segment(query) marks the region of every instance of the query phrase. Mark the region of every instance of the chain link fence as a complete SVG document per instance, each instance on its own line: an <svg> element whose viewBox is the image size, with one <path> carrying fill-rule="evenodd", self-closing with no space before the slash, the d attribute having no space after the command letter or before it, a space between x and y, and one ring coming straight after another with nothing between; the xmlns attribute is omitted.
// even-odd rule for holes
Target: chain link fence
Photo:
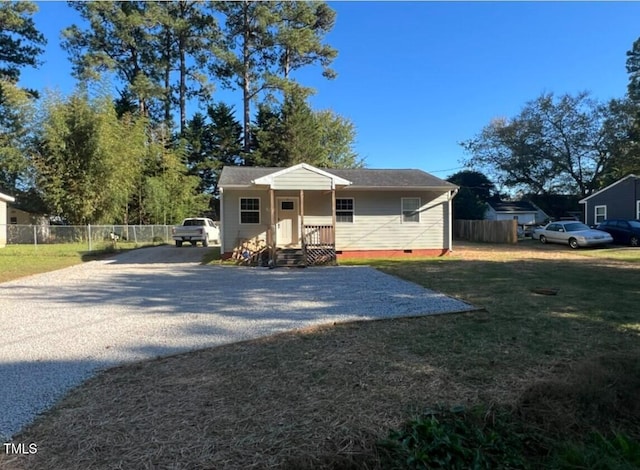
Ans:
<svg viewBox="0 0 640 470"><path fill-rule="evenodd" d="M172 226L168 225L46 225L20 225L11 224L7 225L0 225L0 239L6 233L6 245L19 244L56 244L81 243L86 244L89 251L106 242L127 242L136 244L167 243L171 242L171 230Z"/></svg>

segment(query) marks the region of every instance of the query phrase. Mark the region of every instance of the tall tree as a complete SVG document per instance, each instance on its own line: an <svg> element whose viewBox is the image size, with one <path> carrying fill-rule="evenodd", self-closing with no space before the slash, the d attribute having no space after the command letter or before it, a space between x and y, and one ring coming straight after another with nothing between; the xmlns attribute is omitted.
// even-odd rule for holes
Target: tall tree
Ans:
<svg viewBox="0 0 640 470"><path fill-rule="evenodd" d="M495 185L481 172L469 170L463 170L452 175L446 180L459 186L459 192L453 200L453 210L454 218L460 220L482 220L486 211L486 203L495 194Z"/></svg>
<svg viewBox="0 0 640 470"><path fill-rule="evenodd" d="M337 50L322 42L326 35L334 28L336 13L325 2L318 2L298 1L300 2L279 2L276 6L277 10L278 24L275 40L278 47L278 66L280 74L285 80L289 80L292 72L302 67L318 63L323 69L323 76L330 79L335 78L336 72L329 67L337 55Z"/></svg>
<svg viewBox="0 0 640 470"><path fill-rule="evenodd" d="M163 88L157 69L157 51L153 46L153 28L157 26L157 19L149 13L155 10L154 3L141 1L119 1L115 2L69 2L70 6L76 10L90 24L86 30L74 24L63 31L62 47L68 52L73 66L74 75L79 79L98 79L105 73L114 73L126 86L126 90L136 97L141 115L145 116L149 114L150 102L163 96Z"/></svg>
<svg viewBox="0 0 640 470"><path fill-rule="evenodd" d="M37 96L37 91L21 89L18 85L21 70L25 67L38 67L40 63L39 57L46 42L44 36L36 29L33 16L37 11L37 5L31 1L13 2L0 2L0 187L15 194L26 192L31 184L29 180L29 165L26 157L28 140L33 121L33 97Z"/></svg>
<svg viewBox="0 0 640 470"><path fill-rule="evenodd" d="M71 223L92 223L121 221L141 170L141 156L146 150L146 136L144 122L128 117L118 120L111 97L89 98L85 92L79 90L66 99L55 96L49 97L45 104L43 121L39 127L34 163L37 174L37 185L52 213L63 217Z"/></svg>
<svg viewBox="0 0 640 470"><path fill-rule="evenodd" d="M181 0L155 3L158 18L161 25L156 37L157 47L160 52L160 65L166 96L164 102L165 121L170 123L172 105L177 102L179 117L180 133L184 132L186 127L186 103L188 98L197 97L206 102L211 98L212 86L208 81L206 75L201 72L214 58L213 54L217 51L220 33L217 21L212 12L203 2L195 0ZM172 72L177 74L177 84L172 82Z"/></svg>
<svg viewBox="0 0 640 470"><path fill-rule="evenodd" d="M630 100L636 104L640 104L640 38L633 43L631 50L627 51L627 55L626 68L629 75L629 81L627 89L627 93Z"/></svg>
<svg viewBox="0 0 640 470"><path fill-rule="evenodd" d="M189 174L198 176L200 180L199 189L202 193L212 196L216 193L219 174L224 166L235 166L241 162L242 146L242 127L235 117L233 107L229 106L224 103L218 103L208 107L207 116L197 113L189 122L184 136L187 152L187 165L189 169Z"/></svg>
<svg viewBox="0 0 640 470"><path fill-rule="evenodd" d="M188 216L204 214L208 207L208 197L198 191L199 178L188 174L187 169L184 164L186 149L182 146L175 146L170 137L170 133L166 127L159 126L152 129L150 139L147 145L146 162L140 199L138 203L138 223L147 223L174 224Z"/></svg>
<svg viewBox="0 0 640 470"><path fill-rule="evenodd" d="M43 47L46 43L45 37L36 29L33 16L37 11L37 5L30 1L6 1L0 3L0 78L14 82L18 80L21 69L26 66L37 67L40 63L38 58L43 52Z"/></svg>
<svg viewBox="0 0 640 470"><path fill-rule="evenodd" d="M329 67L337 55L336 50L323 43L326 35L333 27L335 20L335 12L323 2L259 2L243 0L236 2L217 2L217 7L224 17L222 49L218 53L219 59L212 68L227 87L234 85L243 91L243 117L244 153L248 154L251 148L251 103L261 95L273 96L276 91L281 91L285 101L294 93L311 92L293 79L292 72L305 66L317 64L323 67L323 76L334 79L336 73Z"/></svg>
<svg viewBox="0 0 640 470"><path fill-rule="evenodd" d="M26 156L27 152L28 138L33 128L34 109L32 96L26 91L18 87L10 80L0 77L0 187L16 193L27 189L28 183L29 163Z"/></svg>
<svg viewBox="0 0 640 470"><path fill-rule="evenodd" d="M225 21L222 30L222 48L218 53L219 60L213 64L213 69L225 86L230 87L234 84L242 91L243 109L243 151L248 154L251 148L251 103L258 95L262 91L270 86L269 79L273 65L276 59L274 47L275 42L273 29L276 23L276 17L274 11L274 3L242 0L235 2L217 2L216 7L224 16Z"/></svg>
<svg viewBox="0 0 640 470"><path fill-rule="evenodd" d="M320 142L319 146L321 150L316 162L317 165L328 168L360 168L364 166L364 160L360 158L354 149L356 137L356 132L355 125L347 118L340 116L329 110L314 112L317 127L320 135Z"/></svg>
<svg viewBox="0 0 640 470"><path fill-rule="evenodd" d="M615 157L614 150L618 144L618 133L608 131L612 122L614 102L605 104L593 99L587 92L574 95L563 95L557 98L552 94L545 94L525 105L519 115L511 119L496 119L486 126L478 136L461 144L471 156L466 162L467 167L491 172L499 182L505 186L536 194L551 193L573 193L586 196L599 187L603 178Z"/></svg>
<svg viewBox="0 0 640 470"><path fill-rule="evenodd" d="M304 92L298 90L298 93L289 93L281 107L275 108L267 104L262 104L259 109L255 129L256 143L252 156L258 166L287 166L303 162L326 168L351 168L363 166L363 161L359 159L353 148L355 137L355 128L351 122L329 111L314 112L306 101Z"/></svg>

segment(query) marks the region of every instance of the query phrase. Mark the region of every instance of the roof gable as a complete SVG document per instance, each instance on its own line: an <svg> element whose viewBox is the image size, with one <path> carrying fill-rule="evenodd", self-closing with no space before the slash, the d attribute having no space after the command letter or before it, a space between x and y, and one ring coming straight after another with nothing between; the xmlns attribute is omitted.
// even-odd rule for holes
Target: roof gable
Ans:
<svg viewBox="0 0 640 470"><path fill-rule="evenodd" d="M337 186L347 186L351 184L351 181L349 181L336 175L304 163L285 168L275 172L255 179L251 183L258 185L267 185L275 189L289 189L286 184L278 184L278 180L284 180L286 176L292 175L297 173L299 175L306 173L325 179L326 179L330 186L328 189L333 189Z"/></svg>
<svg viewBox="0 0 640 470"><path fill-rule="evenodd" d="M580 200L579 203L584 204L590 199L602 193L607 191L613 187L627 180L628 179L635 179L639 178L634 174L630 174L626 176L613 183L598 191Z"/></svg>

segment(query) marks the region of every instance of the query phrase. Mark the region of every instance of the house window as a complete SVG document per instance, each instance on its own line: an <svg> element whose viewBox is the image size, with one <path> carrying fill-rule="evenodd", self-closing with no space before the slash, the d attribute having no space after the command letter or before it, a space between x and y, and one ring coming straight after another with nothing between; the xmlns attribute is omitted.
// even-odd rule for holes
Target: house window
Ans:
<svg viewBox="0 0 640 470"><path fill-rule="evenodd" d="M260 198L240 198L240 224L260 224Z"/></svg>
<svg viewBox="0 0 640 470"><path fill-rule="evenodd" d="M17 225L17 217L10 217L10 224L15 225Z"/></svg>
<svg viewBox="0 0 640 470"><path fill-rule="evenodd" d="M402 198L402 223L409 223L413 222L418 223L420 222L420 215L419 210L421 205L420 198Z"/></svg>
<svg viewBox="0 0 640 470"><path fill-rule="evenodd" d="M595 214L594 223L597 224L603 221L607 218L607 206L605 205L601 205L599 206L595 206Z"/></svg>
<svg viewBox="0 0 640 470"><path fill-rule="evenodd" d="M279 208L283 211L290 211L294 210L294 201L281 201L281 208Z"/></svg>
<svg viewBox="0 0 640 470"><path fill-rule="evenodd" d="M336 198L336 222L353 223L354 221L354 198Z"/></svg>

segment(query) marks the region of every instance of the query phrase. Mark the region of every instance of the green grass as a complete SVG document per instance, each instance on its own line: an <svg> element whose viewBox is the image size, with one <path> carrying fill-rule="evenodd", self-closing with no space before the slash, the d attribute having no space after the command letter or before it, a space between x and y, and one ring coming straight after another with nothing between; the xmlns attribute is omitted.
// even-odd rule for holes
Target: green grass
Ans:
<svg viewBox="0 0 640 470"><path fill-rule="evenodd" d="M636 263L640 261L640 248L622 247L608 247L608 248L581 250L577 251L577 254L589 257L607 259Z"/></svg>
<svg viewBox="0 0 640 470"><path fill-rule="evenodd" d="M22 277L64 268L87 261L97 259L114 253L138 248L145 245L130 243L120 243L115 247L109 242L95 242L92 247L92 251L88 251L87 243L26 245L8 245L0 250L0 283Z"/></svg>

